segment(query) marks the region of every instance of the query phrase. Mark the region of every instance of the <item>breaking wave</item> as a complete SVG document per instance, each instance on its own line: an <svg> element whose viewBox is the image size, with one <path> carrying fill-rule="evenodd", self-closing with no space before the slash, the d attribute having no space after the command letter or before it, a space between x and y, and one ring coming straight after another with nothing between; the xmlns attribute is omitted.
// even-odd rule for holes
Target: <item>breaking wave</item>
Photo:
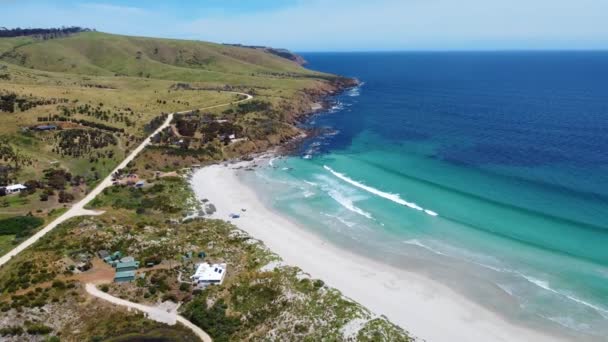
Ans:
<svg viewBox="0 0 608 342"><path fill-rule="evenodd" d="M333 170L333 169L325 165L324 164L324 168L338 178L356 187L364 190L375 195L389 200L395 203L420 211L424 212L431 216L439 216L436 212L423 208L419 206L415 203L406 201L401 198L398 194L387 193L377 189L354 180L343 174Z"/></svg>
<svg viewBox="0 0 608 342"><path fill-rule="evenodd" d="M365 211L354 205L353 201L338 191L332 189L327 192L329 196L337 202L346 209L370 219L374 220L371 214Z"/></svg>
<svg viewBox="0 0 608 342"><path fill-rule="evenodd" d="M551 287L547 281L542 280L517 272L516 273L525 279L529 282L543 289L570 300L590 308L594 310L604 317L604 318L608 318L608 310L607 310L596 305L583 300L573 296L567 293L561 292Z"/></svg>

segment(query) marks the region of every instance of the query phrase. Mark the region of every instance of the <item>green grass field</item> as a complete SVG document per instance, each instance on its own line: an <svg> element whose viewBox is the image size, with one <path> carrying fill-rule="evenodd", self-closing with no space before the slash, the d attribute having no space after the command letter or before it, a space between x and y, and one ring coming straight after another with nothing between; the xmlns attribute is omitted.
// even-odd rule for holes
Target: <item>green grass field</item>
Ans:
<svg viewBox="0 0 608 342"><path fill-rule="evenodd" d="M85 185L67 187L66 191L74 195L74 204L124 159L125 155L150 133L149 123L163 113L203 108L232 102L238 99L237 95L222 90L245 92L255 95L257 101L269 103L273 110L224 115L225 110L238 110L235 106L206 110L219 118L228 118L242 129L249 139L241 144L225 146L217 140L198 146L197 153L173 153L174 149L148 149L134 163L133 170L147 177L157 171L169 171L192 165L229 158L264 149L299 133L291 123L295 115L310 109L308 90L327 91L336 77L306 69L292 61L261 50L196 41L133 37L94 32L84 32L47 40L31 37L0 38L0 175L0 184L23 183L30 181L42 181L45 169L62 169L85 180ZM71 203L59 203L56 195L42 201L44 188L26 196L13 195L0 198L0 218L13 217L30 213L47 221L58 211L69 207ZM41 124L58 125L62 130L42 132L30 129ZM10 234L0 238L0 249L5 250L15 241ZM3 98L16 97L14 105L2 106Z"/></svg>

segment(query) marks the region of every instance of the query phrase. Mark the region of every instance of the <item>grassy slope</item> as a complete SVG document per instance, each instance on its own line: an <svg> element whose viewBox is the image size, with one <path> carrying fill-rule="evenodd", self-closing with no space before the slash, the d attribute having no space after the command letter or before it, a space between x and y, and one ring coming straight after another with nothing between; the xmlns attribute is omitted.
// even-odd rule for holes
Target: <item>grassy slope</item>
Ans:
<svg viewBox="0 0 608 342"><path fill-rule="evenodd" d="M290 61L271 54L256 50L195 41L132 37L95 32L87 32L60 39L33 42L29 44L24 44L5 54L2 59L9 62L30 68L52 71L103 76L126 75L185 81L220 81L226 79L227 74L237 75L294 74L305 76L319 75Z"/></svg>
<svg viewBox="0 0 608 342"><path fill-rule="evenodd" d="M225 222L206 220L173 226L166 222L171 217L178 219L190 211L192 193L181 179L165 179L157 182L164 185L164 190L144 194L124 188L110 188L92 204L104 208L107 214L96 218L77 218L63 225L0 269L0 307L6 320L0 320L0 328L10 325L26 325L25 318L33 317L40 322L52 321L53 333L63 333L62 340L80 340L94 336L112 337L107 327L114 326L115 313L111 306L88 299L77 279L68 288L50 287L50 282L71 275L64 263L73 264L81 253L91 256L100 248L117 249L141 259L154 255L188 271L191 265L181 263L181 251L204 249L213 260L230 262L230 273L226 285L198 295L191 289L180 289L176 281L176 270L149 271L144 280L122 286L112 286L110 290L132 300L151 301L172 295L187 300L206 297L226 300L230 317L245 319L238 332L222 331L221 322L214 325L214 336L240 340L245 338L262 339L270 332L279 339L316 340L328 335L332 341L345 338L340 330L351 320L362 319L365 327L356 337L361 340L409 340L407 333L380 318L374 319L364 308L343 298L336 290L325 287L321 281L300 280L299 269L283 267L272 272L261 270L262 266L277 257L247 237L235 237L236 229ZM207 106L232 100L228 94L201 90L174 90L170 87L177 82L188 82L194 87L232 87L244 91L254 90L257 99L269 102L285 114L305 110L310 103L303 89L331 89L326 81L332 76L309 71L292 62L262 51L200 42L118 36L91 32L54 40L38 41L28 38L0 39L0 69L4 64L11 78L0 80L0 90L37 98L68 98L70 106L102 103L114 112L126 107L133 109L134 126L127 127L118 122L109 122L140 138L144 136L143 126L159 113ZM18 128L36 123L39 115L58 114L57 105L44 105L22 112L0 114L0 135L8 136L12 145L34 160L34 164L23 171L18 181L38 177L41 170L55 160L75 174L83 174L91 165L87 158L72 158L54 154L48 143L53 133L22 134ZM134 164L145 174L143 164L153 164L152 169L158 170L164 158L167 170L181 167L159 149L147 149ZM35 194L25 198L11 197L9 208L0 208L0 218L42 208ZM152 322L134 317L137 332L118 328L110 332L117 335L168 329L159 334L164 337L186 333L174 327L142 326ZM93 165L104 174L124 155L117 152L116 158ZM238 119L243 122L264 118L269 113L251 112ZM249 141L259 149L275 142L268 136L266 141ZM49 202L48 220L62 211L49 209L62 206ZM1 236L0 248L13 244L12 236ZM28 260L33 272L20 272ZM9 290L8 283L19 281L19 287ZM119 149L125 149L125 139L120 137ZM145 214L137 214L134 208L145 208ZM293 129L287 121L281 121L284 127ZM167 242L155 247L158 240ZM41 312L55 317L50 319Z"/></svg>
<svg viewBox="0 0 608 342"><path fill-rule="evenodd" d="M74 118L97 122L124 129L127 133L141 139L145 134L142 127L160 113L210 106L231 101L234 95L213 91L169 90L176 82L189 82L193 87L210 88L236 87L241 90L255 89L257 98L275 103L296 98L301 90L318 86L329 76L307 70L293 62L262 51L203 42L121 36L95 32L87 32L57 39L39 40L30 37L0 38L0 67L3 73L9 72L10 79L0 79L0 91L15 93L23 97L68 99L70 108L85 104L93 106L103 103L103 108L119 113L127 107L134 111L130 118L136 125L129 127L120 122L103 122L93 117L76 114ZM132 148L125 137L119 137L119 145L111 148L115 153L114 159L101 159L92 164L87 157L73 158L52 152L53 133L38 133L33 136L21 134L20 128L37 124L37 118L60 113L57 105L43 105L23 112L9 113L0 112L0 136L8 136L15 148L32 159L33 163L22 170L17 181L22 182L40 177L41 171L52 164L67 169L74 174L86 176L93 173L93 168L102 176L108 173L124 156L125 149ZM11 203L9 208L0 208L0 215L24 213L56 206L53 202L41 203L36 193L19 203Z"/></svg>

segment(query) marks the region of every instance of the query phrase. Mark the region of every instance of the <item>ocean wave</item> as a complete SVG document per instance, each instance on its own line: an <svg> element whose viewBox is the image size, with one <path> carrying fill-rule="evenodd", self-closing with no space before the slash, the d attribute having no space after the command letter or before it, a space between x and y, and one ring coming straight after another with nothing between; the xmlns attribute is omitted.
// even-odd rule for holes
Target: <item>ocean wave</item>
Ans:
<svg viewBox="0 0 608 342"><path fill-rule="evenodd" d="M350 228L354 227L356 224L356 223L348 221L345 219L337 215L323 214L326 216L337 220L346 226Z"/></svg>
<svg viewBox="0 0 608 342"><path fill-rule="evenodd" d="M371 214L365 211L354 205L353 200L345 196L337 190L332 189L327 192L329 196L342 206L348 210L363 216L369 219L374 220Z"/></svg>
<svg viewBox="0 0 608 342"><path fill-rule="evenodd" d="M303 190L302 196L303 194L304 198L308 198L314 196L315 194L314 192L305 190L304 192Z"/></svg>
<svg viewBox="0 0 608 342"><path fill-rule="evenodd" d="M583 323L578 323L575 321L570 317L558 316L553 316L555 317L542 315L539 314L539 316L554 322L564 327L577 331L583 332L587 332L591 329L590 325Z"/></svg>
<svg viewBox="0 0 608 342"><path fill-rule="evenodd" d="M389 200L395 203L420 211L422 211L431 216L439 216L436 212L420 207L416 203L403 200L398 194L388 193L375 188L356 181L341 173L340 173L325 165L324 166L325 169L338 178L354 186L364 190L368 192L378 196Z"/></svg>
<svg viewBox="0 0 608 342"><path fill-rule="evenodd" d="M431 247L422 243L420 240L416 239L410 239L412 240L408 240L402 241L403 243L420 247L429 251L435 254L442 255L442 256L446 256L448 255Z"/></svg>
<svg viewBox="0 0 608 342"><path fill-rule="evenodd" d="M348 91L347 91L346 95L350 97L356 97L360 96L360 87L356 87L354 88L353 88Z"/></svg>
<svg viewBox="0 0 608 342"><path fill-rule="evenodd" d="M345 104L339 101L337 102L329 108L328 113L335 113L345 108Z"/></svg>
<svg viewBox="0 0 608 342"><path fill-rule="evenodd" d="M551 287L547 281L542 280L523 274L519 272L515 272L519 275L525 279L529 282L543 289L570 300L590 308L597 312L603 317L608 319L608 310L586 301L573 296L567 293L558 291Z"/></svg>

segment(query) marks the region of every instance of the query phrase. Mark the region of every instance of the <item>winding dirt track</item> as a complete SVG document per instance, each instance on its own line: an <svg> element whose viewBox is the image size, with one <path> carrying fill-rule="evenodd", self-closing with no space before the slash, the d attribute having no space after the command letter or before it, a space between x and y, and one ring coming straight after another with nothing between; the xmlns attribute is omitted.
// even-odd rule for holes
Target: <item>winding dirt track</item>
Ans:
<svg viewBox="0 0 608 342"><path fill-rule="evenodd" d="M181 323L192 331L204 342L211 342L212 340L208 334L182 316L177 314L176 308L168 311L163 309L131 302L111 295L98 289L93 283L86 283L86 291L91 295L114 304L143 312L148 318L158 322L164 323L169 325L173 325L177 322Z"/></svg>

